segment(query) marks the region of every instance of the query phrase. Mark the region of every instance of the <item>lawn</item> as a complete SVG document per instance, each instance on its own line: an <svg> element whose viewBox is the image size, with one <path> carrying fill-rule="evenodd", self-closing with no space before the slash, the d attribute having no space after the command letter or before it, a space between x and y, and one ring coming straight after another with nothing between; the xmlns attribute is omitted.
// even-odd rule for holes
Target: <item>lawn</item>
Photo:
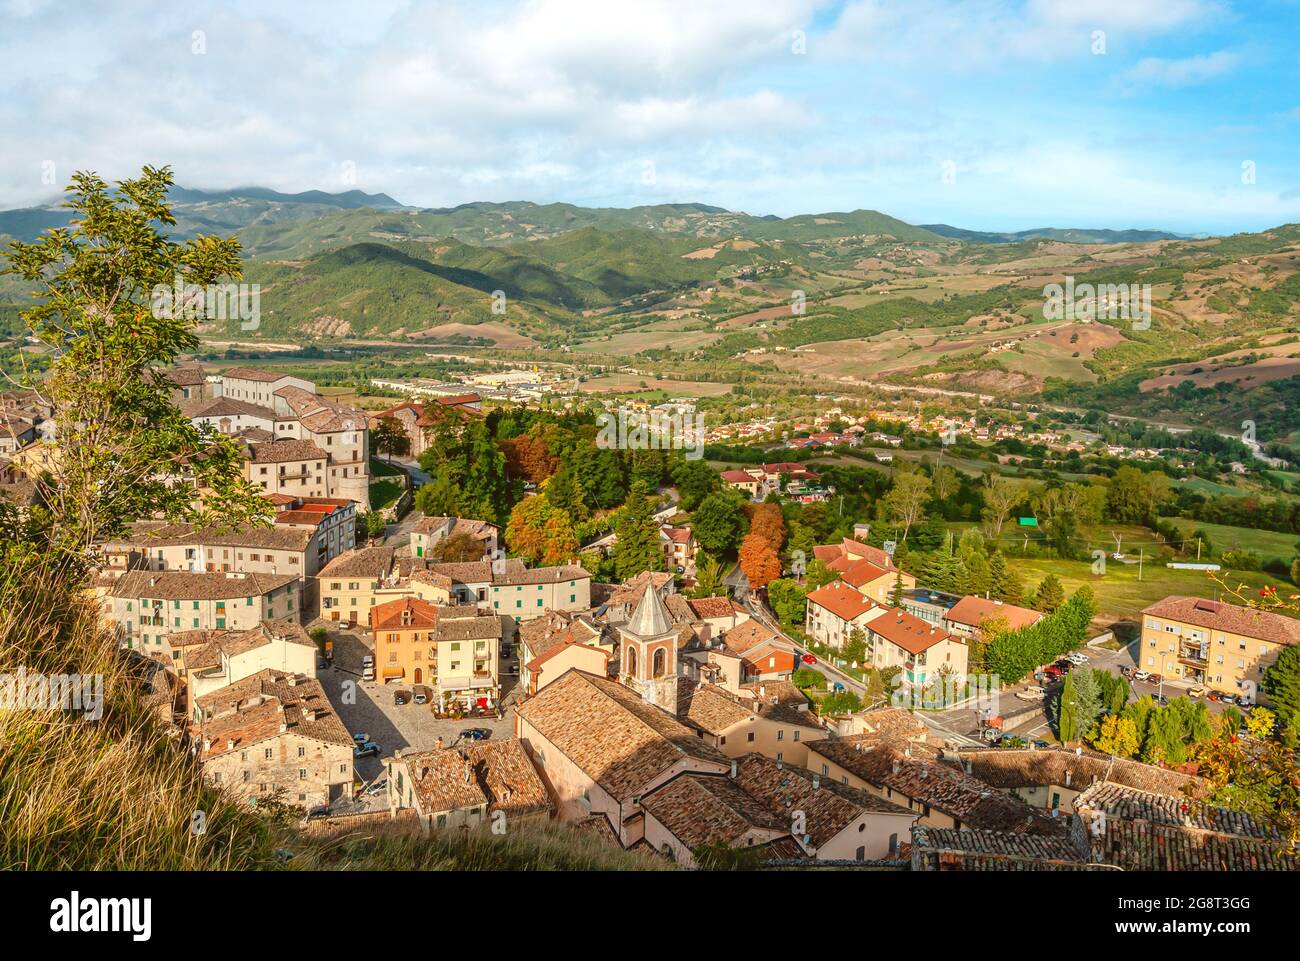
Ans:
<svg viewBox="0 0 1300 961"><path fill-rule="evenodd" d="M394 504L405 490L404 485L396 481L388 480L383 480L370 484L370 510L378 510L386 508Z"/></svg>
<svg viewBox="0 0 1300 961"><path fill-rule="evenodd" d="M1146 606L1171 594L1215 598L1223 593L1206 572L1170 569L1158 564L1145 564L1142 570L1142 579L1138 581L1138 565L1128 565L1108 559L1104 576L1093 575L1090 562L1037 558L1013 558L1014 567L1024 576L1026 588L1032 590L1049 573L1057 574L1068 595L1086 583L1091 586L1098 599L1100 620L1135 619ZM1226 573L1226 581L1233 587L1244 582L1252 592L1265 585L1274 585L1282 589L1288 585L1263 572L1234 572Z"/></svg>
<svg viewBox="0 0 1300 961"><path fill-rule="evenodd" d="M1242 548L1258 554L1263 564L1276 558L1289 564L1297 552L1297 547L1300 543L1300 535L1200 522L1184 518L1176 518L1172 521L1182 532L1190 536L1196 529L1204 530L1211 540L1213 550L1216 556L1226 550Z"/></svg>
<svg viewBox="0 0 1300 961"><path fill-rule="evenodd" d="M405 473L401 468L395 465L391 465L379 458L371 458L370 463L370 472L372 476L380 477L395 476L400 476Z"/></svg>

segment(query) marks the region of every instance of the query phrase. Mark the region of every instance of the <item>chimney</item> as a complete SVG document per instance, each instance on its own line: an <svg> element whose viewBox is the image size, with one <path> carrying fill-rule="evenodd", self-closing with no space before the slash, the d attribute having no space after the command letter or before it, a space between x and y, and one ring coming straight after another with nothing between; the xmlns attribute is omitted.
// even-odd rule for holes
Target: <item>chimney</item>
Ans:
<svg viewBox="0 0 1300 961"><path fill-rule="evenodd" d="M1071 785L1072 775L1072 771L1068 770L1065 773L1065 787L1069 788Z"/></svg>
<svg viewBox="0 0 1300 961"><path fill-rule="evenodd" d="M730 765L730 777L734 779L737 775L738 768L738 764L736 760L732 758Z"/></svg>
<svg viewBox="0 0 1300 961"><path fill-rule="evenodd" d="M812 786L814 791L818 791L820 787L820 776L814 773L812 779Z"/></svg>
<svg viewBox="0 0 1300 961"><path fill-rule="evenodd" d="M928 765L923 764L919 776L922 780L928 778Z"/></svg>
<svg viewBox="0 0 1300 961"><path fill-rule="evenodd" d="M279 726L279 733L283 734L287 732L288 728L287 722L282 719Z"/></svg>
<svg viewBox="0 0 1300 961"><path fill-rule="evenodd" d="M211 749L212 743L210 738L205 737L202 742L202 748L205 753Z"/></svg>
<svg viewBox="0 0 1300 961"><path fill-rule="evenodd" d="M233 750L236 744L236 739L232 738L227 738L227 750Z"/></svg>
<svg viewBox="0 0 1300 961"><path fill-rule="evenodd" d="M898 774L901 768L900 762L895 759L892 764L892 771L894 774Z"/></svg>
<svg viewBox="0 0 1300 961"><path fill-rule="evenodd" d="M471 780L471 769L468 760L466 760L463 771L464 783L469 784Z"/></svg>

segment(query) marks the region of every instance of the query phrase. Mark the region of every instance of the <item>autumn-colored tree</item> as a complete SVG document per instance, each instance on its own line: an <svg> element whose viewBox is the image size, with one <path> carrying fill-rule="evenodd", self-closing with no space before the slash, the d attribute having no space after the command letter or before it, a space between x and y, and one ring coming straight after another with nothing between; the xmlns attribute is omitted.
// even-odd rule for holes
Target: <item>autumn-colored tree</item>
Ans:
<svg viewBox="0 0 1300 961"><path fill-rule="evenodd" d="M770 543L775 551L779 554L785 542L786 530L785 520L779 505L775 504L764 503L754 506L752 514L750 528L751 534L758 534Z"/></svg>
<svg viewBox="0 0 1300 961"><path fill-rule="evenodd" d="M773 580L780 577L782 570L778 553L769 540L761 533L751 531L743 540L739 552L739 563L752 589L764 587Z"/></svg>
<svg viewBox="0 0 1300 961"><path fill-rule="evenodd" d="M475 537L467 531L462 530L454 532L435 543L425 554L426 558L433 562L446 563L471 562L483 560L486 552L484 542Z"/></svg>
<svg viewBox="0 0 1300 961"><path fill-rule="evenodd" d="M527 497L518 503L512 511L506 530L507 541L513 553L535 564L548 565L560 564L572 559L578 551L579 543L567 514L554 508L542 497Z"/></svg>
<svg viewBox="0 0 1300 961"><path fill-rule="evenodd" d="M1095 749L1104 753L1124 758L1134 758L1141 748L1135 719L1115 714L1109 714L1102 718L1097 728L1089 739Z"/></svg>
<svg viewBox="0 0 1300 961"><path fill-rule="evenodd" d="M539 484L554 473L559 465L559 458L552 455L545 441L540 437L530 433L500 441L499 445L506 458L507 469L511 477L524 479L534 484Z"/></svg>

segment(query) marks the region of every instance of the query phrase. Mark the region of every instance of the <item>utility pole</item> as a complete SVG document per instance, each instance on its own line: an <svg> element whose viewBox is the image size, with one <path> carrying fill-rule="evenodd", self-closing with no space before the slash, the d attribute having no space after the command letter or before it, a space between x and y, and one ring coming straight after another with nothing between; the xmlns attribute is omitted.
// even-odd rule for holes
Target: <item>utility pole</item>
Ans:
<svg viewBox="0 0 1300 961"><path fill-rule="evenodd" d="M1143 578L1143 568L1144 552L1144 548L1140 549L1139 564L1139 581L1141 582Z"/></svg>
<svg viewBox="0 0 1300 961"><path fill-rule="evenodd" d="M1201 546L1202 538L1198 536L1197 541L1197 561L1199 562L1201 558Z"/></svg>

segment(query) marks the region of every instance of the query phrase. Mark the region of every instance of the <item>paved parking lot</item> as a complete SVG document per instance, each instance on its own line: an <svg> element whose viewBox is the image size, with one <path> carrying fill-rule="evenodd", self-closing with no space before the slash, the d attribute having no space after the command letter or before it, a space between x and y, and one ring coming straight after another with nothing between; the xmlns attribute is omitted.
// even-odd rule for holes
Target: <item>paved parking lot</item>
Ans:
<svg viewBox="0 0 1300 961"><path fill-rule="evenodd" d="M410 687L361 680L361 658L374 649L370 640L362 631L331 623L328 628L334 651L334 666L318 670L318 678L350 734L366 734L381 747L381 756L358 759L355 764L356 776L366 785L381 777L383 770L382 758L393 756L400 749L434 750L442 737L444 748L457 744L460 733L469 728L488 728L492 738L513 737L513 712L506 707L503 717L469 717L458 721L434 717L430 705L394 704L393 694L397 690L410 691ZM502 674L503 688L512 688L516 679ZM379 797L368 802L368 807L384 800Z"/></svg>

